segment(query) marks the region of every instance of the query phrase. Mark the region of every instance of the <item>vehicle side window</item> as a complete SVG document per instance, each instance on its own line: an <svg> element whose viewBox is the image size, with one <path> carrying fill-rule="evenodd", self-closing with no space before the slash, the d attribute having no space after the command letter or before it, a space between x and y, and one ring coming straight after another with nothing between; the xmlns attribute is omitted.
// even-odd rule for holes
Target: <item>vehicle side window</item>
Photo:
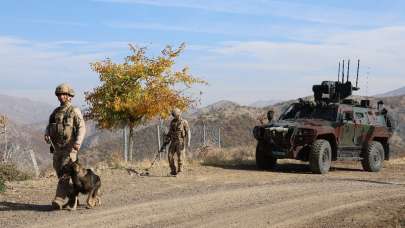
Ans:
<svg viewBox="0 0 405 228"><path fill-rule="evenodd" d="M343 112L343 122L349 123L347 122L352 123L353 121L353 112L347 111L348 112Z"/></svg>
<svg viewBox="0 0 405 228"><path fill-rule="evenodd" d="M369 120L368 119L368 115L364 112L355 112L355 119L358 124L368 124Z"/></svg>

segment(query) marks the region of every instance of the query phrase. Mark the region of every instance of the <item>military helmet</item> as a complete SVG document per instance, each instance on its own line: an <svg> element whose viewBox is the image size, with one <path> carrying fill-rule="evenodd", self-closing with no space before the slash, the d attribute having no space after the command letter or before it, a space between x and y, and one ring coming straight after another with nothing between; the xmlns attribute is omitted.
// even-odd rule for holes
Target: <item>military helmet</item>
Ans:
<svg viewBox="0 0 405 228"><path fill-rule="evenodd" d="M70 85L66 83L61 83L63 84L58 85L55 90L55 95L62 94L67 94L72 97L74 97L75 93L73 89Z"/></svg>
<svg viewBox="0 0 405 228"><path fill-rule="evenodd" d="M174 108L171 112L172 116L175 117L179 117L181 114L181 110L177 108Z"/></svg>

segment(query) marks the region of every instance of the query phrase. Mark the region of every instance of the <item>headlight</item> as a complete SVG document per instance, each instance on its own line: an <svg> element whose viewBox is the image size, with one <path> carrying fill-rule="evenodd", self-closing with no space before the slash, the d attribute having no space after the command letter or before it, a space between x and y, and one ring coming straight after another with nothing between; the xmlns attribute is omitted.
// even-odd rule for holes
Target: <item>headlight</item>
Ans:
<svg viewBox="0 0 405 228"><path fill-rule="evenodd" d="M298 128L297 135L315 135L315 130L311 129L300 128L299 130Z"/></svg>
<svg viewBox="0 0 405 228"><path fill-rule="evenodd" d="M278 127L272 127L268 128L269 134L270 132L271 137L276 137L278 135L282 135L284 137L286 136L289 130L289 128L288 127L284 127L280 126Z"/></svg>
<svg viewBox="0 0 405 228"><path fill-rule="evenodd" d="M297 145L302 145L310 143L313 141L313 137L314 138L316 133L315 130L311 129L308 129L301 128L297 129L294 139L294 143Z"/></svg>
<svg viewBox="0 0 405 228"><path fill-rule="evenodd" d="M271 126L270 131L274 132L272 131L276 132L287 133L289 129L288 127L283 127L279 126L281 127L272 127Z"/></svg>

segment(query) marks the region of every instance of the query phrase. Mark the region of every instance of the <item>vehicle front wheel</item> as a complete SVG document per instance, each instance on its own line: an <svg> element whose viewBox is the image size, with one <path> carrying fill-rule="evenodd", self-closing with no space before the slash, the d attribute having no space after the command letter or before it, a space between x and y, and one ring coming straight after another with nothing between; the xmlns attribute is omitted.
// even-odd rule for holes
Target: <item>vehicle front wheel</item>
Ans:
<svg viewBox="0 0 405 228"><path fill-rule="evenodd" d="M313 173L322 174L326 174L329 170L331 165L331 161L332 153L330 144L327 140L321 139L317 139L312 145L312 147L310 153L310 157L309 161L311 170Z"/></svg>
<svg viewBox="0 0 405 228"><path fill-rule="evenodd" d="M271 154L271 149L272 151L271 145L264 141L258 141L256 149L256 164L258 168L258 169L265 170L273 169L275 166L277 162L277 158L274 158Z"/></svg>
<svg viewBox="0 0 405 228"><path fill-rule="evenodd" d="M383 166L384 156L384 149L381 143L377 141L373 141L368 145L367 149L364 154L362 162L363 169L366 171L372 172L376 172L380 171Z"/></svg>

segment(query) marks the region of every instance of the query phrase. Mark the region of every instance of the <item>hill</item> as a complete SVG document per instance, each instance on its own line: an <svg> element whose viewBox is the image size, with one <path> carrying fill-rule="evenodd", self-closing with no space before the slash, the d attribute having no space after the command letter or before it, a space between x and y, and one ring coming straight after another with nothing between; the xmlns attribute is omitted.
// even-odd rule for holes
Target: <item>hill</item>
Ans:
<svg viewBox="0 0 405 228"><path fill-rule="evenodd" d="M219 146L227 148L242 146L255 146L256 142L252 135L252 128L260 123L259 119L264 118L266 113L270 109L274 109L276 118L292 103L297 100L291 100L260 108L240 105L236 103L228 101L221 101L205 107L197 109L183 115L189 122L191 129L192 137L191 141L192 147L188 156L194 156L203 145ZM118 154L122 154L123 148L123 134L122 130L118 130L110 131L97 129L92 121L87 121L87 134L81 152L81 156L86 164L92 164L98 161L107 159ZM18 146L18 151L23 151L19 154L24 154L27 148L33 148L40 160L41 166L50 166L51 162L48 147L43 141L43 130L47 122L42 119L43 122L38 124L23 124L30 121L28 109L27 110L17 107L13 110L25 110L18 119L27 120L22 123L11 121L10 126L9 146L12 145ZM170 121L166 120L161 124L157 121L153 121L136 129L134 140L134 158L139 159L152 158L154 153L159 149L158 143L157 126L160 128L160 133L165 132ZM392 139L391 147L394 153L398 154L402 152L405 145L405 96L380 98L385 102L387 108L394 118L397 125L396 131ZM370 98L374 106L379 98ZM36 110L47 118L49 114ZM3 148L4 144L0 136L0 148ZM35 112L35 108L31 107L31 112ZM30 120L33 121L41 120L41 118ZM23 156L29 158L27 154ZM309 96L304 99L310 99ZM357 100L361 97L355 97Z"/></svg>
<svg viewBox="0 0 405 228"><path fill-rule="evenodd" d="M385 97L400 96L405 95L405 86L400 88L381 94L375 95L375 97Z"/></svg>
<svg viewBox="0 0 405 228"><path fill-rule="evenodd" d="M194 156L198 149L205 145L211 145L216 146L227 147L253 145L255 141L251 133L254 126L259 124L258 117L263 113L263 109L246 106L242 106L230 101L221 101L211 105L183 114L184 118L188 120L191 131L191 152L188 156ZM87 137L83 152L86 162L93 163L101 157L104 159L115 153L122 153L122 149L123 145L122 141L122 130L114 131L98 130L96 134ZM136 129L134 139L134 156L138 159L151 158L155 152L159 149L158 142L157 127L159 124L161 132L168 131L167 127L169 124L169 120L165 120L162 125L157 121L149 123Z"/></svg>
<svg viewBox="0 0 405 228"><path fill-rule="evenodd" d="M34 101L26 98L19 98L11 96L4 95L0 95L0 113L5 115L15 123L20 125L27 124L32 124L47 121L50 113L51 113L54 107L46 103Z"/></svg>
<svg viewBox="0 0 405 228"><path fill-rule="evenodd" d="M252 107L256 107L260 108L273 105L277 103L282 102L281 100L261 100L254 102L248 105Z"/></svg>
<svg viewBox="0 0 405 228"><path fill-rule="evenodd" d="M29 151L29 150L33 150L38 164L41 168L51 167L51 157L49 151L49 146L43 142L43 131L30 127L31 126L17 124L10 119L7 124L7 143L5 141L4 134L0 134L0 151L1 159L3 159L5 149L7 144L7 153L11 156L7 160L13 161L21 170L32 171L33 169L33 165Z"/></svg>

